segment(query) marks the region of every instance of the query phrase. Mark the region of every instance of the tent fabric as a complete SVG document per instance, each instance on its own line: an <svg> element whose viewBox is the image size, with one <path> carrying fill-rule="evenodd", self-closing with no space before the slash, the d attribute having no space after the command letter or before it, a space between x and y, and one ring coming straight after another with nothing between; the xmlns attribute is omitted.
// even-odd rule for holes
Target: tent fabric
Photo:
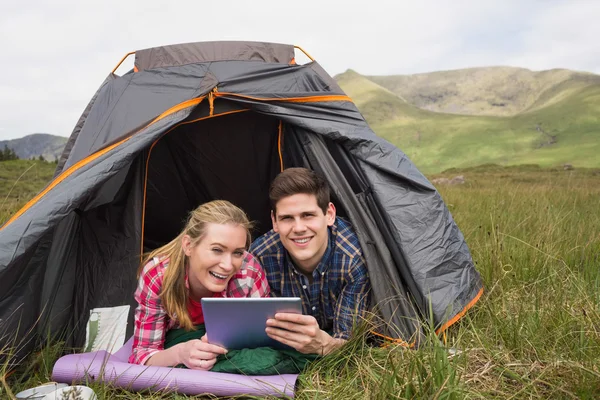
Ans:
<svg viewBox="0 0 600 400"><path fill-rule="evenodd" d="M58 160L54 178L63 171L66 160L71 151L74 144L77 140L79 133L88 117L89 113L97 98L101 88L111 80L115 79L115 75L112 74L107 77L98 90L94 95L84 110L78 121L75 126Z"/></svg>
<svg viewBox="0 0 600 400"><path fill-rule="evenodd" d="M226 41L182 44L158 47L136 51L134 64L138 71L196 63L202 63L216 61L261 61L269 63L277 63L290 64L294 58L294 50L293 46L281 44L254 42Z"/></svg>
<svg viewBox="0 0 600 400"><path fill-rule="evenodd" d="M307 166L322 172L334 190L335 202L356 227L366 256L381 317L391 324L385 335L409 341L421 337L420 320L432 320L437 327L447 327L480 297L483 285L474 265L466 242L438 192L401 150L374 134L352 101L315 61L304 65L286 64L280 58L247 59L247 54L265 52L265 45L248 42L242 45L194 44L170 47L168 52L202 55L228 54L228 60L178 63L172 66L156 66L105 79L80 119L60 160L54 180L0 229L0 331L19 332L19 337L29 337L26 332L66 334L74 345L81 344L85 334L84 324L91 308L132 304L140 254L165 242L181 229L186 213L202 202L216 198L228 199L244 209L258 224L255 236L269 230L268 186L282 167ZM152 67L153 52L140 52ZM289 49L293 47L273 45L271 49Z"/></svg>
<svg viewBox="0 0 600 400"><path fill-rule="evenodd" d="M391 255L386 245L386 241L370 213L365 211L369 209L364 191L365 187L356 182L357 188L353 189L345 178L339 166L342 160L336 162L326 145L322 137L311 135L305 132L298 136L303 144L302 148L307 149L308 167L313 169L328 177L332 191L336 199L336 204L343 207L351 220L359 238L368 270L371 284L378 289L373 292L374 302L382 314L388 316L387 320L388 324L378 327L379 331L390 337L400 337L411 343L420 343L424 334L419 325L419 314L416 304L410 301L411 297ZM354 176L357 182L361 178Z"/></svg>

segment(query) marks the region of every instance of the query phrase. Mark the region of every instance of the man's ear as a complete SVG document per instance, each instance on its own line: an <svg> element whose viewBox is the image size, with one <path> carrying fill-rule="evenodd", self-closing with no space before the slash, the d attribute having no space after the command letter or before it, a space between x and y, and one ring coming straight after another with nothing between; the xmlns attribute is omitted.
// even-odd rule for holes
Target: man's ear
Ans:
<svg viewBox="0 0 600 400"><path fill-rule="evenodd" d="M334 224L336 216L336 210L334 204L330 202L327 209L326 214L326 218L327 224L328 226L332 226Z"/></svg>
<svg viewBox="0 0 600 400"><path fill-rule="evenodd" d="M188 235L184 235L181 240L182 240L182 243L181 243L183 251L186 256L190 256L191 255L192 245L191 247L192 242L191 237Z"/></svg>
<svg viewBox="0 0 600 400"><path fill-rule="evenodd" d="M273 210L271 210L271 218L273 230L277 233L278 233L278 228L276 219L275 214Z"/></svg>

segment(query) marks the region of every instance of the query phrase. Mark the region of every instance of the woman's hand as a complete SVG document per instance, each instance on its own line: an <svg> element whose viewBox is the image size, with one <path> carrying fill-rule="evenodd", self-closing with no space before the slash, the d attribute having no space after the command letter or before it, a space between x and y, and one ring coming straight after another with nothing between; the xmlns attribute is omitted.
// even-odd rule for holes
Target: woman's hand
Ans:
<svg viewBox="0 0 600 400"><path fill-rule="evenodd" d="M205 334L201 339L196 339L188 341L179 345L178 354L179 363L186 365L189 369L210 370L216 362L216 360L219 355L228 353L226 349L217 345L209 344L207 341Z"/></svg>

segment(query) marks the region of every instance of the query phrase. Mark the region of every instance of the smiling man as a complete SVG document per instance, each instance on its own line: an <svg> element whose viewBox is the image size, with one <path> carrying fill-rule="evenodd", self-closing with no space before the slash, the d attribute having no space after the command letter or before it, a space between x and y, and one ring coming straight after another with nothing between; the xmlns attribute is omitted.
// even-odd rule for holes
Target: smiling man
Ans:
<svg viewBox="0 0 600 400"><path fill-rule="evenodd" d="M330 192L326 181L316 173L304 168L290 168L279 174L272 183L269 192L273 229L255 241L249 251L257 257L266 272L273 296L284 297L301 297L303 305L303 315L282 313L267 321L267 334L274 339L290 346L303 353L325 355L344 344L349 337L354 323L366 312L369 300L370 286L367 270L358 239L349 222L336 216L335 206L330 202Z"/></svg>

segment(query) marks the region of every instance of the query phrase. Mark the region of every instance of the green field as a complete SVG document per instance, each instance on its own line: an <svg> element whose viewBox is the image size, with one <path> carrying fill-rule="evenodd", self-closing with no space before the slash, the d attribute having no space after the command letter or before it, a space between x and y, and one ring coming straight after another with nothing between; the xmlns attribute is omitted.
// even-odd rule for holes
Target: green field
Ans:
<svg viewBox="0 0 600 400"><path fill-rule="evenodd" d="M568 164L578 167L593 168L600 167L600 120L600 77L589 74L575 75L568 79L545 82L537 92L530 88L529 97L517 98L522 103L518 113L502 116L481 115L491 113L489 103L487 108L481 107L480 115L462 115L429 111L415 106L394 89L398 87L398 82L406 82L392 77L367 78L351 70L336 77L343 90L352 98L374 131L404 151L420 170L426 173L438 173L452 167L469 167L490 163L505 165L537 164L546 168ZM468 87L473 96L483 99L488 91ZM465 98L457 95L453 98L459 105L470 104ZM447 80L440 80L448 85Z"/></svg>
<svg viewBox="0 0 600 400"><path fill-rule="evenodd" d="M600 398L600 234L600 170L578 169L571 170L540 168L536 166L504 167L489 165L475 168L451 170L429 178L465 176L465 184L437 187L466 238L477 266L485 281L485 293L477 305L441 339L431 336L428 343L418 350L407 350L399 346L369 347L360 334L339 352L313 365L300 376L299 399L390 399L398 398L437 399L527 399ZM17 183L7 198L7 193L24 170L30 168L31 162L22 161L0 166L3 179L0 188L0 198L12 201L3 205L1 219L5 219L45 184L52 173L45 165L36 163ZM52 365L61 350L60 344L46 346L14 371L9 371L6 365L0 367L0 398L8 398L7 387L13 392L50 380ZM101 399L141 399L141 395L99 385L92 385ZM183 399L188 397L172 394L147 394L143 398Z"/></svg>
<svg viewBox="0 0 600 400"><path fill-rule="evenodd" d="M50 182L56 168L56 164L37 160L15 160L0 162L0 225L7 220Z"/></svg>

